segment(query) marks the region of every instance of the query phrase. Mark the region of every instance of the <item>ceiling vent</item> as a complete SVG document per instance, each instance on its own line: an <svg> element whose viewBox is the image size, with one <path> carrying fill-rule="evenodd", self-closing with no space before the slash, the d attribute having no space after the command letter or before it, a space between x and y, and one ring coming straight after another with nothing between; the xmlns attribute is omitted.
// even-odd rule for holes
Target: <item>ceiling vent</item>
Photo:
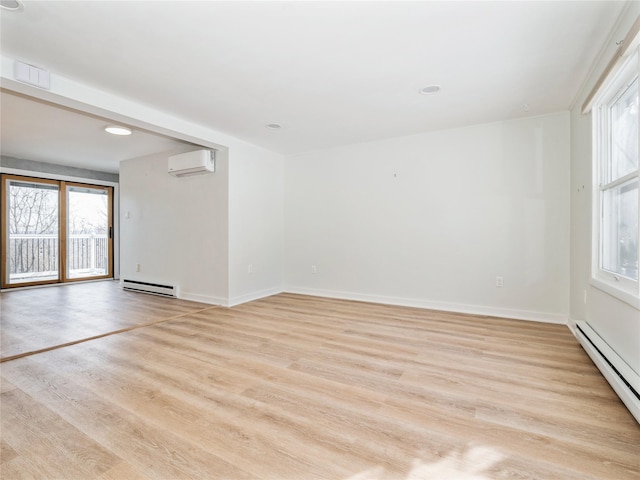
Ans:
<svg viewBox="0 0 640 480"><path fill-rule="evenodd" d="M14 76L17 81L35 86L46 90L50 89L50 73L45 70L19 61L15 61L14 68Z"/></svg>

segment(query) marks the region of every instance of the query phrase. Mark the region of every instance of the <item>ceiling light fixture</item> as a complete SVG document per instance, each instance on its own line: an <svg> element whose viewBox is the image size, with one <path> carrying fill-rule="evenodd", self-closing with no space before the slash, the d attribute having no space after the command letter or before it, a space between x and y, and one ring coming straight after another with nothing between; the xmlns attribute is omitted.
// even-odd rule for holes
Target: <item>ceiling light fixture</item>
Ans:
<svg viewBox="0 0 640 480"><path fill-rule="evenodd" d="M20 1L16 0L0 0L0 7L7 10L13 10L11 11L21 10L22 8L22 4Z"/></svg>
<svg viewBox="0 0 640 480"><path fill-rule="evenodd" d="M283 127L280 124L276 123L272 123L265 125L266 128L273 129L279 129Z"/></svg>
<svg viewBox="0 0 640 480"><path fill-rule="evenodd" d="M109 133L115 135L119 135L123 136L130 135L132 134L132 130L130 128L122 126L115 125L105 126L104 130Z"/></svg>
<svg viewBox="0 0 640 480"><path fill-rule="evenodd" d="M419 93L425 95L429 95L437 93L440 91L440 86L436 85L428 85L419 90Z"/></svg>

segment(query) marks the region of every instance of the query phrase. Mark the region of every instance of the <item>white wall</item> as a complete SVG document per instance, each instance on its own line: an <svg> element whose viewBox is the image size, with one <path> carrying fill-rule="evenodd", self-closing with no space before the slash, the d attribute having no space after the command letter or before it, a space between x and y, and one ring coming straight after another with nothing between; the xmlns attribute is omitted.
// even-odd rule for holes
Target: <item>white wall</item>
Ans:
<svg viewBox="0 0 640 480"><path fill-rule="evenodd" d="M591 249L592 157L591 114L581 115L581 107L589 92L605 68L617 48L616 42L624 38L634 21L640 13L640 3L632 2L602 53L600 59L577 98L571 114L571 269L570 312L572 324L578 320L585 320L634 371L640 375L640 311L629 304L619 300L591 284Z"/></svg>
<svg viewBox="0 0 640 480"><path fill-rule="evenodd" d="M122 253L122 277L179 285L183 298L228 305L282 291L283 157L202 125L192 123L153 108L53 73L50 90L42 90L13 80L13 59L0 56L0 75L4 88L65 107L72 108L189 142L218 150L217 171L214 175L177 180L167 174L166 153L121 162L120 178L123 187L121 215L124 225L121 239ZM247 274L248 263L255 265L254 273ZM141 266L140 272L134 271L138 262Z"/></svg>
<svg viewBox="0 0 640 480"><path fill-rule="evenodd" d="M120 167L121 191L121 278L179 286L181 298L214 304L233 305L282 291L283 160L281 156L242 142L234 142L230 149L217 152L215 174L181 178L175 178L167 173L167 154L159 154L123 161ZM140 272L136 272L136 264L140 264Z"/></svg>
<svg viewBox="0 0 640 480"><path fill-rule="evenodd" d="M214 174L182 178L173 177L167 173L167 154L151 155L121 162L120 171L121 278L171 285L178 285L181 298L216 304L226 303L228 291L228 163L225 151L216 158L216 170ZM140 272L136 271L136 264L140 264Z"/></svg>
<svg viewBox="0 0 640 480"><path fill-rule="evenodd" d="M248 144L234 146L230 151L229 176L229 295L228 304L233 305L281 292L283 285L283 227L284 219L283 194L284 160L282 156Z"/></svg>
<svg viewBox="0 0 640 480"><path fill-rule="evenodd" d="M565 322L568 316L569 264L569 113L560 114L446 130L287 157L285 171L285 287L287 291L551 321ZM504 276L504 288L496 288L496 276Z"/></svg>

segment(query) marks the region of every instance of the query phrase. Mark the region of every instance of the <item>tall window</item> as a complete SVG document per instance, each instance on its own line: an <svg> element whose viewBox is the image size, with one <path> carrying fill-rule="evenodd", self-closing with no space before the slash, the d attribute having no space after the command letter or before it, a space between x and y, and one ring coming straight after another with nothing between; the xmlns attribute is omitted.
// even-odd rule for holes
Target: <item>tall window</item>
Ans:
<svg viewBox="0 0 640 480"><path fill-rule="evenodd" d="M597 267L594 271L594 277L618 290L631 294L635 297L639 297L640 217L639 197L640 179L639 146L639 104L638 49L636 49L619 68L606 78L594 103L593 111L594 158L595 162L594 177L597 189L596 213L597 233L596 246Z"/></svg>

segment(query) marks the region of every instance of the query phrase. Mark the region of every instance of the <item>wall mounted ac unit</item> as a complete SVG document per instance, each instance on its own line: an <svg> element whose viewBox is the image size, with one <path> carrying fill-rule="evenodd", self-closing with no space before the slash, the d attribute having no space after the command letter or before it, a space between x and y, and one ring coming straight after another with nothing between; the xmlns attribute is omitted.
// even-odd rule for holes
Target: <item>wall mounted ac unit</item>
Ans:
<svg viewBox="0 0 640 480"><path fill-rule="evenodd" d="M181 177L211 173L215 171L215 152L212 150L199 150L168 157L168 173L177 177Z"/></svg>

